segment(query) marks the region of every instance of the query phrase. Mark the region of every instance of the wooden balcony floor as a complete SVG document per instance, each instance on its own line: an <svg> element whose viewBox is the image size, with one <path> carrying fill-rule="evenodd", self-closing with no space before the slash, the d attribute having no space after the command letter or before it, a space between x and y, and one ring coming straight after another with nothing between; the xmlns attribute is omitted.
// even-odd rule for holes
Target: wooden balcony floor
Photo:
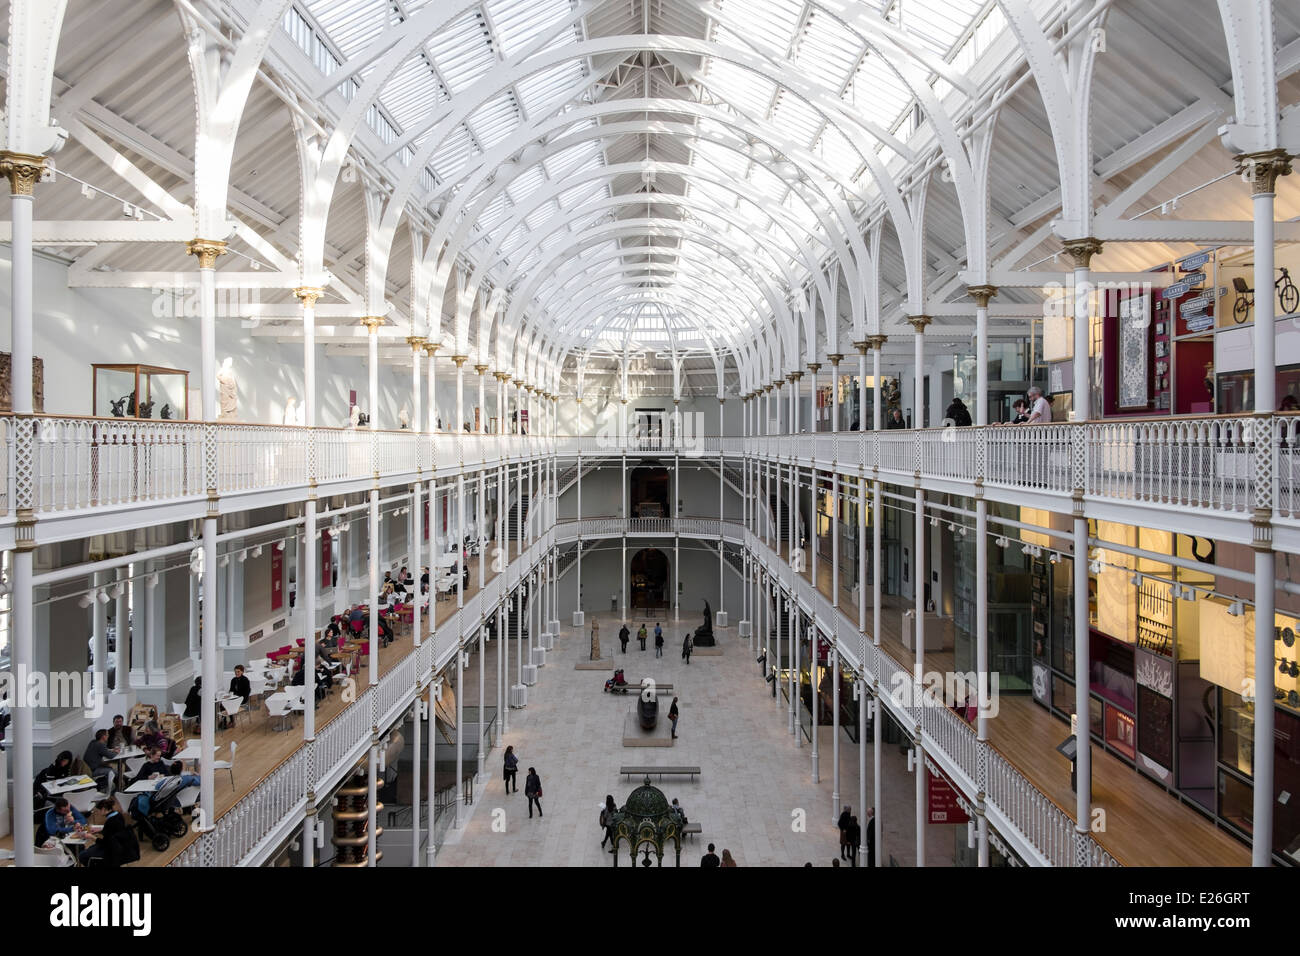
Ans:
<svg viewBox="0 0 1300 956"><path fill-rule="evenodd" d="M1126 866L1250 866L1250 848L1110 753L1094 745L1092 749L1093 769L1093 807L1106 810L1106 831L1093 834L1099 844ZM990 744L1026 776L1030 782L1074 820L1075 796L1070 787L1069 763L1054 749L1068 734L1068 724L1052 715L1027 694L1000 694L998 715L989 724ZM882 605L881 647L899 664L911 672L915 655L901 641L901 612L913 606L912 601L886 595ZM924 669L944 672L956 669L952 651L925 653ZM818 560L817 585L822 594L831 597L832 579L830 561ZM857 624L857 608L842 590L839 609ZM812 582L811 565L801 575ZM782 559L788 560L788 547L781 548ZM868 621L872 612L868 595Z"/></svg>
<svg viewBox="0 0 1300 956"><path fill-rule="evenodd" d="M228 772L219 770L214 777L218 819L294 753L303 743L301 715L294 716L290 730L281 732L271 730L274 722L268 715L265 706L255 699L251 721L240 718L236 727L217 731L218 759L229 759L229 743L237 742L233 790ZM379 672L382 677L412 651L413 644L410 626L397 628L394 640L388 647L379 649ZM158 853L146 842L141 842L141 859L136 866L165 866L196 839L197 835L192 833L172 841L167 851ZM346 708L337 687L316 709L316 724L318 733ZM441 625L455 614L458 605L454 599L435 602L437 625ZM356 676L358 696L370 685L369 666L362 657L363 664ZM466 601L477 592L477 566L471 557L471 585L465 591ZM509 561L515 560L520 552L519 543L512 540L509 544ZM0 848L13 849L13 834L0 839ZM496 576L488 563L486 581L491 582Z"/></svg>

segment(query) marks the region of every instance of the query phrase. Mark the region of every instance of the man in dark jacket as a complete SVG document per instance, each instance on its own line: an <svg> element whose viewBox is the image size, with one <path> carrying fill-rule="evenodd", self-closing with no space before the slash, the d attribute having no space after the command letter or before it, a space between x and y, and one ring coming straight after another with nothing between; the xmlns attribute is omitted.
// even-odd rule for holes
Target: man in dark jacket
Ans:
<svg viewBox="0 0 1300 956"><path fill-rule="evenodd" d="M886 425L886 429L907 429L907 424L902 415L902 410L896 407L890 410L890 415Z"/></svg>
<svg viewBox="0 0 1300 956"><path fill-rule="evenodd" d="M866 865L869 867L875 867L875 825L874 808L868 808L867 812L866 837L864 846L867 858Z"/></svg>
<svg viewBox="0 0 1300 956"><path fill-rule="evenodd" d="M103 866L117 868L129 863L137 862L140 858L139 844L134 831L128 824L115 798L109 798L98 802L91 821L102 823L102 830L95 844L80 852L79 861L86 866L96 863Z"/></svg>
<svg viewBox="0 0 1300 956"><path fill-rule="evenodd" d="M626 653L626 649L630 639L630 632L625 622L621 627L618 636L621 646L622 653Z"/></svg>
<svg viewBox="0 0 1300 956"><path fill-rule="evenodd" d="M96 732L86 750L83 758L90 770L92 776L96 781L101 791L108 792L108 786L112 776L113 768L109 762L112 758L116 757L117 752L109 747L108 742L109 732L107 728L102 728Z"/></svg>
<svg viewBox="0 0 1300 956"><path fill-rule="evenodd" d="M972 425L972 419L969 410L960 397L954 397L947 409L945 415L946 420L950 421L956 426L963 427Z"/></svg>
<svg viewBox="0 0 1300 956"><path fill-rule="evenodd" d="M715 845L711 843L708 846L708 852L702 857L700 867L720 867L720 859L715 852Z"/></svg>

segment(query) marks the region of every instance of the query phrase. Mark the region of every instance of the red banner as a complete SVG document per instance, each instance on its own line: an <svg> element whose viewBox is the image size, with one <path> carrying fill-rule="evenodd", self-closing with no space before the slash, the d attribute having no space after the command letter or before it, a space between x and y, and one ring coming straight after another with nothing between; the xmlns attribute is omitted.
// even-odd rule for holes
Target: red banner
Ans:
<svg viewBox="0 0 1300 956"><path fill-rule="evenodd" d="M927 799L930 824L958 824L968 822L969 818L965 811L958 805L956 792L943 776L931 773L927 769Z"/></svg>
<svg viewBox="0 0 1300 956"><path fill-rule="evenodd" d="M328 589L332 587L332 539L330 530L323 530L321 536L320 568L321 572L321 589Z"/></svg>
<svg viewBox="0 0 1300 956"><path fill-rule="evenodd" d="M430 529L430 504L428 498L425 498L423 505L423 536L425 541L429 541ZM419 564L418 560L414 563Z"/></svg>
<svg viewBox="0 0 1300 956"><path fill-rule="evenodd" d="M277 611L283 607L283 552L272 547L270 564L271 570L271 611Z"/></svg>

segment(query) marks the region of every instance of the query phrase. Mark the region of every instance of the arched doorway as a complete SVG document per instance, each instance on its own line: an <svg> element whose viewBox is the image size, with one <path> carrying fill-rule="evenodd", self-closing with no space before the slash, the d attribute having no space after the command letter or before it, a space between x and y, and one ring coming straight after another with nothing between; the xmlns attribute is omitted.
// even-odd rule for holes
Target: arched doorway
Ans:
<svg viewBox="0 0 1300 956"><path fill-rule="evenodd" d="M628 476L629 487L628 493L630 517L658 518L669 517L673 514L669 504L670 486L668 470L660 466L644 466L633 469Z"/></svg>
<svg viewBox="0 0 1300 956"><path fill-rule="evenodd" d="M629 568L630 606L636 608L651 609L668 607L668 585L669 569L668 560L664 553L656 549L651 548L638 551L632 557Z"/></svg>

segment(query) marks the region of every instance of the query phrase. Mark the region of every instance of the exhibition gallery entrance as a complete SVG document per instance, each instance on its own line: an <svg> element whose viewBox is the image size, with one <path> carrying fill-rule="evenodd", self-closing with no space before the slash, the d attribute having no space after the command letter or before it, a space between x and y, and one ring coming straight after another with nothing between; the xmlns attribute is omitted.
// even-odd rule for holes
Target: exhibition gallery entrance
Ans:
<svg viewBox="0 0 1300 956"><path fill-rule="evenodd" d="M651 548L638 551L632 557L629 568L630 596L632 607L646 609L668 608L667 585L669 574L668 560L662 551Z"/></svg>

